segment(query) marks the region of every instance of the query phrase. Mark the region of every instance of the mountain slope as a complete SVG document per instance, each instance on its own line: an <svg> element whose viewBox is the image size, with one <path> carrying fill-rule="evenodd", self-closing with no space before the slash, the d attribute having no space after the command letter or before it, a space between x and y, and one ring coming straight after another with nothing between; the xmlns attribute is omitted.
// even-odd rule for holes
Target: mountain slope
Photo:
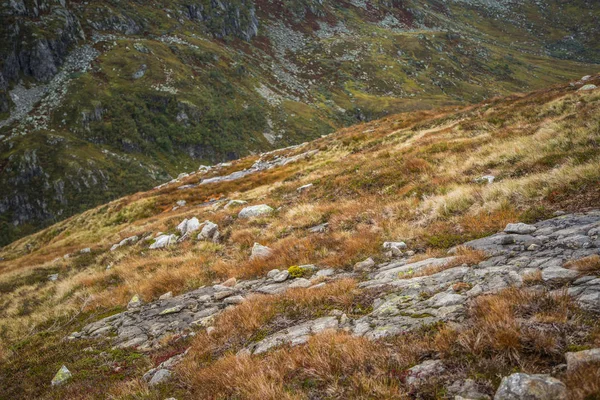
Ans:
<svg viewBox="0 0 600 400"><path fill-rule="evenodd" d="M563 381L573 399L599 394L596 368L561 368L566 353L599 347L598 233L600 201L600 88L600 74L584 82L558 85L542 91L493 99L473 106L404 113L357 125L305 144L206 168L154 189L125 197L68 219L4 247L0 253L0 366L3 370L0 397L47 398L200 398L213 396L247 398L283 397L306 398L316 395L415 398L409 369L425 360L445 369L425 379L418 391L425 398L442 398L450 383L471 379L478 391L491 396L501 384L500 377L516 372L551 374ZM192 218L217 224L218 236L209 223L161 249L156 247L193 226ZM49 387L51 378L64 363L74 377L60 388ZM264 204L273 208L265 214L245 219L243 208ZM148 386L142 374L156 375L167 378L156 386ZM174 355L181 364L157 367ZM507 227L507 223L533 223L563 214L549 221ZM275 281L274 268L284 274ZM305 345L288 350L287 343ZM207 240L196 239L200 231Z"/></svg>
<svg viewBox="0 0 600 400"><path fill-rule="evenodd" d="M82 2L6 1L0 10L4 22L0 34L0 133L0 244L5 244L40 227L122 195L152 187L202 163L211 163L317 138L340 127L397 112L476 102L498 95L524 91L594 72L600 59L598 48L598 2L581 0L567 3L551 0L534 2L438 1L367 2L259 1L190 2L176 1Z"/></svg>

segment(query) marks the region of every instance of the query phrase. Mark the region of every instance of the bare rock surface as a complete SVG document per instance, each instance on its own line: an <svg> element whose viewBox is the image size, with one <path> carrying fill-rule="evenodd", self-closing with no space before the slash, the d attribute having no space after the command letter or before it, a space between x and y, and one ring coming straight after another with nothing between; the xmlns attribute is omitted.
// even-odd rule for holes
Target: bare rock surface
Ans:
<svg viewBox="0 0 600 400"><path fill-rule="evenodd" d="M70 339L83 338L110 337L116 347L135 347L149 349L159 346L160 339L168 334L184 334L196 327L208 328L212 325L215 317L227 307L234 307L253 295L271 295L295 288L306 288L318 290L333 280L348 277L364 280L359 283L359 288L376 290L379 294L373 303L371 312L353 319L345 315L337 314L306 321L289 321L288 326L256 342L247 344L246 354L259 354L279 346L305 344L311 335L330 329L342 329L358 336L374 339L401 334L438 321L460 322L464 319L467 302L478 295L493 293L509 287L520 287L523 283L523 278L537 272L541 275L540 285L569 284L568 292L582 307L600 313L600 278L594 275L586 276L568 268L567 262L599 254L600 211L586 213L566 215L532 225L509 226L506 231L466 243L468 247L487 252L490 257L476 265L455 265L456 256L428 259L412 263L407 257L380 264L369 262L370 273L366 276L330 269L317 270L311 265L312 280L305 278L290 279L288 270L271 270L265 277L249 281L229 280L223 284L205 287L174 297L165 296L158 300L146 304L138 297L135 305L126 311L90 324L71 335ZM564 399L564 385L558 380L544 376L516 374L504 379L495 399ZM599 360L598 349L566 354L568 368L576 368L580 365ZM421 367L440 372L444 367L434 362ZM412 276L431 267L435 267L430 275ZM170 369L159 366L147 381L151 382L157 372ZM169 373L162 371L155 380L168 379Z"/></svg>

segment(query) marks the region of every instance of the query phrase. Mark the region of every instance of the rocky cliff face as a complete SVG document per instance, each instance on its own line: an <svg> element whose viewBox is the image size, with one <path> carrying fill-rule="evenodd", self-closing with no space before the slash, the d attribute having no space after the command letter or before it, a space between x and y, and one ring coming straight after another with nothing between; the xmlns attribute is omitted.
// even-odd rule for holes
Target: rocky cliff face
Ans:
<svg viewBox="0 0 600 400"><path fill-rule="evenodd" d="M72 46L79 41L86 39L77 17L69 10L65 1L57 1L43 0L39 2L26 2L16 0L4 5L0 13L5 22L0 29L0 35L4 44L1 50L0 57L1 67L0 71L5 82L14 82L23 77L31 77L38 81L46 82L55 76Z"/></svg>

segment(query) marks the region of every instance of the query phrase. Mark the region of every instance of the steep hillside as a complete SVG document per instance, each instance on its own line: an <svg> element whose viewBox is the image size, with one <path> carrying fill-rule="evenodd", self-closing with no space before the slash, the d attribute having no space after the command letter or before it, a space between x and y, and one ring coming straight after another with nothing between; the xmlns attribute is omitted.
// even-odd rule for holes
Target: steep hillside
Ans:
<svg viewBox="0 0 600 400"><path fill-rule="evenodd" d="M0 398L71 399L114 398L241 398L245 399L366 398L432 399L461 397L511 399L510 393L540 390L544 399L589 399L600 394L597 350L600 346L600 240L600 74L527 94L491 99L478 105L403 113L351 127L301 145L204 168L147 191L128 196L70 218L2 248L0 256ZM49 383L63 364L70 371L65 382L53 387Z"/></svg>
<svg viewBox="0 0 600 400"><path fill-rule="evenodd" d="M499 95L526 91L595 72L600 61L597 22L600 11L599 2L546 0L533 2L443 1L242 1L238 0L186 2L178 0L146 1L14 1L0 4L0 165L0 245L71 215L120 196L149 188L202 164L209 164L317 138L343 126L399 112L476 102Z"/></svg>

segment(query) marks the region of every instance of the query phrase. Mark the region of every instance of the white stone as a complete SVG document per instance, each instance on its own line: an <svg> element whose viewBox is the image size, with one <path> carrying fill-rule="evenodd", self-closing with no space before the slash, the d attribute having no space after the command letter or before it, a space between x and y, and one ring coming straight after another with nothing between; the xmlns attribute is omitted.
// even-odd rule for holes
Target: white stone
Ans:
<svg viewBox="0 0 600 400"><path fill-rule="evenodd" d="M266 246L264 246L258 243L255 243L252 249L251 258L251 259L266 258L270 257L273 253L272 249Z"/></svg>
<svg viewBox="0 0 600 400"><path fill-rule="evenodd" d="M241 218L250 218L269 215L273 213L274 209L267 205L263 204L262 205L258 205L246 207L239 212L238 217Z"/></svg>
<svg viewBox="0 0 600 400"><path fill-rule="evenodd" d="M52 380L51 383L52 386L58 386L64 383L72 377L72 374L65 365L63 365L56 374Z"/></svg>
<svg viewBox="0 0 600 400"><path fill-rule="evenodd" d="M161 235L155 239L154 243L150 245L149 249L159 249L167 247L177 242L177 236L173 234L171 235Z"/></svg>
<svg viewBox="0 0 600 400"><path fill-rule="evenodd" d="M534 226L523 223L509 223L504 230L504 232L508 233L519 234L529 234L534 232L538 229Z"/></svg>
<svg viewBox="0 0 600 400"><path fill-rule="evenodd" d="M581 91L589 91L597 89L597 86L593 84L588 84L583 86L578 90Z"/></svg>
<svg viewBox="0 0 600 400"><path fill-rule="evenodd" d="M530 375L522 373L515 373L503 379L494 397L494 400L567 400L567 390L565 385L559 380L546 375Z"/></svg>
<svg viewBox="0 0 600 400"><path fill-rule="evenodd" d="M383 244L383 248L387 250L391 250L392 248L403 249L404 249L408 246L402 241L398 242L386 242Z"/></svg>
<svg viewBox="0 0 600 400"><path fill-rule="evenodd" d="M312 284L308 279L302 278L296 278L289 286L289 288L307 288L311 286L312 286Z"/></svg>
<svg viewBox="0 0 600 400"><path fill-rule="evenodd" d="M310 184L304 185L296 189L298 193L302 193L302 192L306 191L314 186L311 182Z"/></svg>
<svg viewBox="0 0 600 400"><path fill-rule="evenodd" d="M208 220L204 222L204 225L201 231L198 236L198 240L210 240L214 241L218 240L219 235L218 226L218 225Z"/></svg>

